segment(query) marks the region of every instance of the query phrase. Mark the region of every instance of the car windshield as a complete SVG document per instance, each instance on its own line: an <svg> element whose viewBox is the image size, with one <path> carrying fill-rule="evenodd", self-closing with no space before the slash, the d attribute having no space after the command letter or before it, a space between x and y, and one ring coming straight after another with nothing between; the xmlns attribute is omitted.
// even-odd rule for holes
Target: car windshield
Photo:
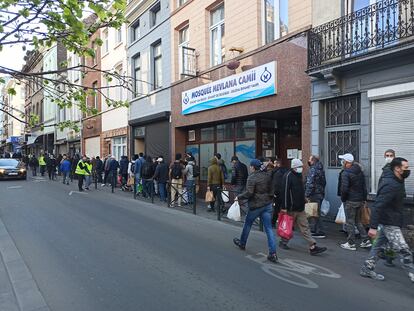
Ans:
<svg viewBox="0 0 414 311"><path fill-rule="evenodd" d="M0 159L0 167L9 166L17 167L15 166L17 166L19 162L17 160L13 159Z"/></svg>

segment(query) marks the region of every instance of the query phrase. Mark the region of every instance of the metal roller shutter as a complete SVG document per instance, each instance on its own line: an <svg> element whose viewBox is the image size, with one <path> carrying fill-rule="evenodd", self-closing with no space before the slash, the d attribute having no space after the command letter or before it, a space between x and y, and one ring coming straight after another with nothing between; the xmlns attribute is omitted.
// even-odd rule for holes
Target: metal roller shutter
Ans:
<svg viewBox="0 0 414 311"><path fill-rule="evenodd" d="M145 133L146 132L145 136L146 154L152 157L158 157L159 155L163 155L165 160L169 160L169 140L170 136L169 127L169 121L162 121L164 122L159 122L151 124L146 125Z"/></svg>
<svg viewBox="0 0 414 311"><path fill-rule="evenodd" d="M382 171L382 167L385 165L384 158L384 151L390 148L396 150L396 156L405 157L409 162L413 173L406 181L406 186L407 194L412 196L414 192L414 102L414 97L403 97L405 98L391 99L373 102L373 143L374 161L373 163L375 183L373 190L377 190L378 181Z"/></svg>

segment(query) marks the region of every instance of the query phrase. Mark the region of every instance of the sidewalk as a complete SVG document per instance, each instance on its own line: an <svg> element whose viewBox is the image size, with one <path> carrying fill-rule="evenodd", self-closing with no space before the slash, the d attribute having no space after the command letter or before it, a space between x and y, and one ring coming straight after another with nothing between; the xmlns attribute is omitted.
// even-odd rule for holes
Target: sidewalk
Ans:
<svg viewBox="0 0 414 311"><path fill-rule="evenodd" d="M1 219L0 220L0 310L5 311L50 311L30 272Z"/></svg>

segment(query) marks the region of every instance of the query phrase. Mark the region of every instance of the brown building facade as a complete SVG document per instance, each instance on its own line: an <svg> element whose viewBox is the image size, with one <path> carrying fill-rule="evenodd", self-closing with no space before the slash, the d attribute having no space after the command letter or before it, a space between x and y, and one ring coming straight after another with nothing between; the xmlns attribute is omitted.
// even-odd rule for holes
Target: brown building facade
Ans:
<svg viewBox="0 0 414 311"><path fill-rule="evenodd" d="M82 123L82 150L85 155L94 157L102 155L101 133L102 131L102 118L100 114L102 108L101 105L101 98L99 91L101 87L101 72L99 71L101 68L101 50L95 41L100 38L100 32L98 29L90 38L89 47L95 51L95 57L85 57L84 61L85 67L85 75L82 84L90 90L94 90L95 95L88 97L87 101L88 107L96 109L99 115L91 116L84 116ZM97 16L91 16L84 22L92 22Z"/></svg>
<svg viewBox="0 0 414 311"><path fill-rule="evenodd" d="M299 31L262 47L241 55L229 64L228 62L199 73L197 78L189 78L175 83L172 88L172 129L173 153L191 152L199 164L201 173L200 180L205 183L210 159L216 153L220 153L228 169L231 169L231 157L236 154L241 161L248 165L250 160L259 156L281 158L286 166L290 164L290 159L298 157L306 159L310 152L310 80L306 73L307 58L306 37ZM232 65L237 68L233 70L229 69Z"/></svg>

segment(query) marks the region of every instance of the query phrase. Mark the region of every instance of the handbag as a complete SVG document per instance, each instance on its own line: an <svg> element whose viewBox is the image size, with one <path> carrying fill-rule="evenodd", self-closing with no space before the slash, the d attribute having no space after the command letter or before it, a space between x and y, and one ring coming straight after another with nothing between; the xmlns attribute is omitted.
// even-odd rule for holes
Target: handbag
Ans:
<svg viewBox="0 0 414 311"><path fill-rule="evenodd" d="M127 186L131 186L135 184L135 180L134 176L130 176L127 181Z"/></svg>
<svg viewBox="0 0 414 311"><path fill-rule="evenodd" d="M371 214L370 208L369 208L367 203L365 203L365 205L361 208L360 213L360 220L363 225L368 225L370 224L370 220Z"/></svg>
<svg viewBox="0 0 414 311"><path fill-rule="evenodd" d="M214 202L215 200L214 195L212 191L208 190L206 193L205 198L205 202L209 203L210 202Z"/></svg>
<svg viewBox="0 0 414 311"><path fill-rule="evenodd" d="M318 203L314 202L310 203L306 203L305 206L305 212L308 218L311 217L319 217L318 208Z"/></svg>
<svg viewBox="0 0 414 311"><path fill-rule="evenodd" d="M241 221L241 217L240 208L238 201L234 201L234 202L229 209L227 213L227 218L236 221Z"/></svg>
<svg viewBox="0 0 414 311"><path fill-rule="evenodd" d="M280 212L278 218L278 220L277 235L283 239L288 240L292 239L293 235L293 228L294 218L290 215L284 212Z"/></svg>
<svg viewBox="0 0 414 311"><path fill-rule="evenodd" d="M345 224L346 222L346 217L344 209L344 205L343 202L338 210L337 217L336 215L335 223L340 224Z"/></svg>
<svg viewBox="0 0 414 311"><path fill-rule="evenodd" d="M228 203L230 200L230 195L228 190L224 189L221 192L221 196L222 200L224 203Z"/></svg>

